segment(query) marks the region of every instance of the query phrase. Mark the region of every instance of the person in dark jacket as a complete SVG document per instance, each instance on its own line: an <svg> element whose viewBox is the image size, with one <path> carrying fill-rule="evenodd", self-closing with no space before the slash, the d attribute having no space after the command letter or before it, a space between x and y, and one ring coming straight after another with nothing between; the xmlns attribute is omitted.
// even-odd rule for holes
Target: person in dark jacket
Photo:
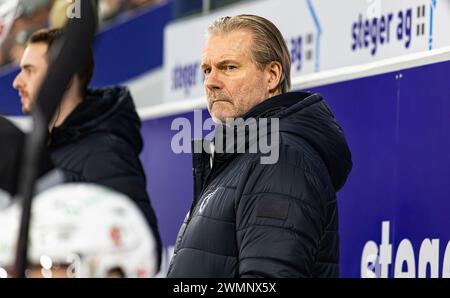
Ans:
<svg viewBox="0 0 450 298"><path fill-rule="evenodd" d="M114 87L99 89L87 89L93 73L94 63L92 54L88 63L82 66L72 79L62 100L49 126L49 133L48 148L53 162L56 167L63 171L67 182L76 182L93 183L109 187L126 195L134 201L142 211L152 229L157 243L159 265L161 256L161 242L157 225L157 219L149 199L146 189L146 177L139 158L143 143L140 131L141 123L136 111L131 95L127 88L121 87ZM63 37L64 31L60 29L50 29L36 32L31 37L21 61L21 71L14 81L13 85L19 92L21 98L23 111L27 113L31 111L37 90L45 75L48 67L48 50L56 40Z"/></svg>
<svg viewBox="0 0 450 298"><path fill-rule="evenodd" d="M22 169L26 134L7 118L0 116L0 192L3 192L10 197L13 197L19 194L20 190L20 177ZM42 178L52 171L54 167L48 151L44 150L41 157L38 178Z"/></svg>
<svg viewBox="0 0 450 298"><path fill-rule="evenodd" d="M25 141L25 134L17 127L14 124L4 117L0 116L0 189L13 197L17 194L19 185L18 184L22 162L23 148Z"/></svg>
<svg viewBox="0 0 450 298"><path fill-rule="evenodd" d="M351 154L342 130L322 96L305 92L290 92L290 56L282 35L270 21L254 15L241 15L219 19L211 25L203 53L202 67L205 77L204 83L207 95L209 111L214 120L219 123L213 143L216 149L208 151L206 141L194 142L194 199L192 206L181 227L168 273L169 278L192 277L234 278L241 277L265 277L270 278L293 277L339 277L339 251L338 214L336 192L343 187L352 167ZM273 162L263 162L264 153L260 149L253 153L250 149L256 142L258 146L270 139L277 145L277 159ZM267 130L259 130L256 138L249 126L243 128L239 118L249 124L253 119L258 125L268 123ZM243 144L239 144L239 131L244 132L245 140ZM224 144L225 150L217 150L218 144Z"/></svg>

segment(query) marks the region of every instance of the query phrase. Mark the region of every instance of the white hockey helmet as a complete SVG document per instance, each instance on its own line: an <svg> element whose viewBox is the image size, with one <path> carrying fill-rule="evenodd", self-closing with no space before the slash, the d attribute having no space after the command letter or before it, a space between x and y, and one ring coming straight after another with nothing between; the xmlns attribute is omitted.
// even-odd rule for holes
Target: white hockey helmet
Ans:
<svg viewBox="0 0 450 298"><path fill-rule="evenodd" d="M27 276L52 277L61 277L61 273L68 277L153 277L157 272L157 251L155 238L142 213L128 197L104 187L91 184L64 184L53 188L42 193L35 197L33 202L28 259L31 266L27 272ZM21 208L17 203L0 212L0 275L4 277L8 273L7 269L12 263L16 245Z"/></svg>

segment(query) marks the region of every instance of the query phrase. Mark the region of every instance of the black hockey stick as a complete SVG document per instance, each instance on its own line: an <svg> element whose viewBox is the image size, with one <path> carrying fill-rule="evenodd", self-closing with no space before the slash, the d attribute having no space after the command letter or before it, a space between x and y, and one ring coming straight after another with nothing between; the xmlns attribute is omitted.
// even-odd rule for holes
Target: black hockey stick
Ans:
<svg viewBox="0 0 450 298"><path fill-rule="evenodd" d="M34 190L39 171L41 157L44 151L48 129L48 125L52 119L58 105L62 99L69 83L73 76L86 61L98 26L97 13L97 0L74 0L81 1L80 18L73 18L67 23L64 36L61 40L56 41L49 50L49 68L46 77L41 86L32 110L32 116L34 123L34 127L31 133L27 135L25 145L22 165L19 191L23 201L22 214L14 266L14 277L24 278L27 265L28 241L30 226L32 199L34 195Z"/></svg>

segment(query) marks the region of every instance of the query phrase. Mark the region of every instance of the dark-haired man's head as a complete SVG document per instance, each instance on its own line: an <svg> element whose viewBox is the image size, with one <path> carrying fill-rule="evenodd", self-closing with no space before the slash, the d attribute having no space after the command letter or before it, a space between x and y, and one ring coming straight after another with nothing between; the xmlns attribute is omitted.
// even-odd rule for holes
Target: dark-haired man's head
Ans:
<svg viewBox="0 0 450 298"><path fill-rule="evenodd" d="M47 73L49 65L49 48L58 40L64 37L64 29L44 29L36 32L31 36L29 40L23 56L20 63L20 72L15 79L13 83L13 87L18 90L22 105L22 109L24 113L30 113L33 104L41 84ZM72 92L77 92L81 98L84 96L92 77L94 69L94 61L92 52L87 62L82 65L72 80L68 89L73 88Z"/></svg>

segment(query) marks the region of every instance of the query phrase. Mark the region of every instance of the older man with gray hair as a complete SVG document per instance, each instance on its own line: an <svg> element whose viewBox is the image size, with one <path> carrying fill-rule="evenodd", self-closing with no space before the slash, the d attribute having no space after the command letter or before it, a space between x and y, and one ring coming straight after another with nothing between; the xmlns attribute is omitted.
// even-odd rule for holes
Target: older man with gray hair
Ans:
<svg viewBox="0 0 450 298"><path fill-rule="evenodd" d="M289 52L282 35L273 23L255 14L221 18L210 26L204 48L201 67L205 76L204 85L207 96L209 113L217 123L223 124L216 128L216 132L230 131L230 123L242 123L235 120L242 119L245 123L252 120L258 124L258 134L251 136L251 130L244 129L246 137L244 144L234 143L240 127L231 127L232 136L217 133L213 144L226 143L225 149L245 148L238 152L231 150L194 153L194 201L179 233L174 254L167 277L214 277L218 278L251 277L337 277L339 273L339 242L336 192L343 187L352 167L351 154L342 130L322 96L305 92L291 92L290 69L291 62ZM278 159L270 163L262 163L262 151L249 152L253 145L270 139L279 151ZM273 123L277 123L277 131L272 130ZM265 123L272 129L264 128Z"/></svg>

